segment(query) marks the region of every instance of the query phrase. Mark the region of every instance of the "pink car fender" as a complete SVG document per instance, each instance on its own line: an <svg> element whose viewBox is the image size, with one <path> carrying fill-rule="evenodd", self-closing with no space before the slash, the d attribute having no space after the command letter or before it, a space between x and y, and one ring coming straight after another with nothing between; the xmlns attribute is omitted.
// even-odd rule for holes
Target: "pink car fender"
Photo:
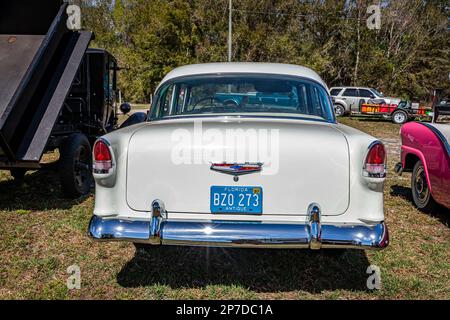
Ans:
<svg viewBox="0 0 450 320"><path fill-rule="evenodd" d="M430 190L434 199L439 203L450 208L450 198L449 194L450 184L450 150L446 138L433 125L426 123L411 122L404 125L401 129L402 146L401 151L401 158L403 171L412 171L417 159L423 162Z"/></svg>

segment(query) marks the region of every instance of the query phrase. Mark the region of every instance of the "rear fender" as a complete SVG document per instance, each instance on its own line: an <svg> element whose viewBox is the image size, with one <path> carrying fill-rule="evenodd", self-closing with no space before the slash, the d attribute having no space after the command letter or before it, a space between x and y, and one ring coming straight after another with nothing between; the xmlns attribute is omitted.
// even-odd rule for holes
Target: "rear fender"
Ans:
<svg viewBox="0 0 450 320"><path fill-rule="evenodd" d="M418 149L403 145L401 155L402 153L402 165L404 169L406 166L406 159L408 155L414 155L423 163L427 180L428 186L432 194L433 194L432 185L431 187L427 163L426 159L422 152Z"/></svg>
<svg viewBox="0 0 450 320"><path fill-rule="evenodd" d="M344 107L344 108L347 112L350 111L350 110L346 102L343 100L339 98L335 98L334 100L334 104L336 105L340 105Z"/></svg>

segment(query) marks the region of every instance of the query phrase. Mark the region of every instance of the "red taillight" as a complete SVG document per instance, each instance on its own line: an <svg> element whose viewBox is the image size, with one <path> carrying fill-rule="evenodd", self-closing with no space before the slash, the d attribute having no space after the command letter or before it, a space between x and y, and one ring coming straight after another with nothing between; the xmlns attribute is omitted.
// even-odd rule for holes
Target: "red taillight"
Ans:
<svg viewBox="0 0 450 320"><path fill-rule="evenodd" d="M100 140L95 143L94 148L94 160L93 167L94 173L99 174L105 174L109 173L112 168L112 158L109 147L108 146L104 141Z"/></svg>
<svg viewBox="0 0 450 320"><path fill-rule="evenodd" d="M97 161L110 161L111 159L111 155L108 146L102 141L97 141L94 147L94 160Z"/></svg>
<svg viewBox="0 0 450 320"><path fill-rule="evenodd" d="M365 160L364 169L364 175L369 177L380 178L384 178L386 175L386 153L384 145L381 143L374 143L370 148Z"/></svg>
<svg viewBox="0 0 450 320"><path fill-rule="evenodd" d="M386 156L385 149L383 145L379 143L380 144L375 144L369 151L367 158L366 163L371 164L377 164L377 165L386 163L385 162Z"/></svg>

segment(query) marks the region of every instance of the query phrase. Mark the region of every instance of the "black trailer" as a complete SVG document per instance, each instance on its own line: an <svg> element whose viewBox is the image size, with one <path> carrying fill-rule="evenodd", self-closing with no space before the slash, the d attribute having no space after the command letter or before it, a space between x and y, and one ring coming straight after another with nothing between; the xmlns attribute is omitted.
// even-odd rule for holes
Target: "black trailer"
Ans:
<svg viewBox="0 0 450 320"><path fill-rule="evenodd" d="M0 2L0 169L10 170L14 178L21 179L27 170L41 169L41 159L45 152L59 149L60 154L59 165L62 188L66 195L75 197L89 193L92 182L91 171L91 147L96 138L116 128L116 92L117 62L109 53L103 50L87 49L93 36L91 32L69 30L67 26L67 3L61 0L15 0Z"/></svg>
<svg viewBox="0 0 450 320"><path fill-rule="evenodd" d="M425 118L430 118L429 114L431 113L432 109L430 108L418 106L415 109L410 102L403 100L397 105L388 105L384 103L360 103L360 114L365 115L378 116L382 117L386 119L391 119L392 122L396 124L403 124L410 120L417 119L421 120Z"/></svg>
<svg viewBox="0 0 450 320"><path fill-rule="evenodd" d="M439 122L441 116L446 118L450 117L450 101L444 100L446 101L442 101L434 106L433 110L434 110L433 114L433 118L432 122L435 123Z"/></svg>
<svg viewBox="0 0 450 320"><path fill-rule="evenodd" d="M441 116L446 117L450 117L450 98L449 96L445 96L445 92L441 89L434 89L431 94L432 98L433 117L432 122L434 123L439 122Z"/></svg>

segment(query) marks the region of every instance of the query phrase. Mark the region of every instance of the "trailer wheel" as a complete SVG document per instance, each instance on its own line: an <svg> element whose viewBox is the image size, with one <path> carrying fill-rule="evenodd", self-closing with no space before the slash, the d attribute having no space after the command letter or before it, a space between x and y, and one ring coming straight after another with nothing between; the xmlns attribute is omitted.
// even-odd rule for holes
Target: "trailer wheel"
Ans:
<svg viewBox="0 0 450 320"><path fill-rule="evenodd" d="M11 176L17 181L23 181L26 173L27 171L26 169L18 168L13 168L15 169L11 169L10 172Z"/></svg>
<svg viewBox="0 0 450 320"><path fill-rule="evenodd" d="M91 147L87 137L83 134L77 133L69 136L60 148L60 179L63 192L68 198L77 198L87 194L90 192L92 180L93 180L91 170L92 166Z"/></svg>
<svg viewBox="0 0 450 320"><path fill-rule="evenodd" d="M405 111L399 110L397 111L395 111L392 115L392 119L393 123L398 124L403 124L407 122L408 120L408 116Z"/></svg>

